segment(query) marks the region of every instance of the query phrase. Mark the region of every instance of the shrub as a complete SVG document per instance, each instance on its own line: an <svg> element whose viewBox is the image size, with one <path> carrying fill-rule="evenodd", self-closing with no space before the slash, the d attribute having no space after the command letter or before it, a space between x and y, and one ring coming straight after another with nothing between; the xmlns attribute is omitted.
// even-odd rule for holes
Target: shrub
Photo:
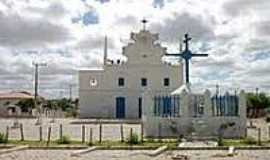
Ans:
<svg viewBox="0 0 270 160"><path fill-rule="evenodd" d="M130 144L138 144L139 142L139 138L137 134L135 133L133 133L129 138L128 136L127 142Z"/></svg>
<svg viewBox="0 0 270 160"><path fill-rule="evenodd" d="M266 118L266 122L269 123L270 123L270 116L267 116Z"/></svg>
<svg viewBox="0 0 270 160"><path fill-rule="evenodd" d="M88 144L87 142L88 146L93 146L95 144L92 142L88 142Z"/></svg>
<svg viewBox="0 0 270 160"><path fill-rule="evenodd" d="M8 140L7 139L6 135L2 133L0 133L0 143L7 143Z"/></svg>
<svg viewBox="0 0 270 160"><path fill-rule="evenodd" d="M62 138L58 139L57 142L59 144L70 144L71 142L70 137L65 135L66 136L62 136Z"/></svg>
<svg viewBox="0 0 270 160"><path fill-rule="evenodd" d="M218 146L224 146L224 141L222 137L218 137L217 142Z"/></svg>
<svg viewBox="0 0 270 160"><path fill-rule="evenodd" d="M184 136L181 134L180 134L177 139L177 142L181 143L183 140Z"/></svg>
<svg viewBox="0 0 270 160"><path fill-rule="evenodd" d="M245 138L243 141L245 144L253 145L257 143L257 142L254 138L250 137Z"/></svg>

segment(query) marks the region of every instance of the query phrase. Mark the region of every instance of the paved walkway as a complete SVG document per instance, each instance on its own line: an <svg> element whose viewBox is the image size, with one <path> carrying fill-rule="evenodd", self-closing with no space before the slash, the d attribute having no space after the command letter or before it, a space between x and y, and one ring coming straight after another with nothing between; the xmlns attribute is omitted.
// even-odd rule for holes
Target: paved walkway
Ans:
<svg viewBox="0 0 270 160"><path fill-rule="evenodd" d="M150 157L142 153L146 151L134 150L133 151L127 150L103 150L91 152L78 157L73 157L69 155L75 150L25 150L1 155L0 156L0 160L170 160L172 156L179 154L184 155L190 156L191 160L269 160L270 154L270 150L248 150L236 151L238 155L231 157L227 156L228 151L215 150L207 151L206 150L202 151L187 150L183 151L168 151L156 157Z"/></svg>

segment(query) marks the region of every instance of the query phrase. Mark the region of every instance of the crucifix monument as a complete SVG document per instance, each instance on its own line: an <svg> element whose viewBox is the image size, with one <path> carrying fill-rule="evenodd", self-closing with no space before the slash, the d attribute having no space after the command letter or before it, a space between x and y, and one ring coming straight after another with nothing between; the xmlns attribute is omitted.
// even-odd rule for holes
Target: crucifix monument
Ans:
<svg viewBox="0 0 270 160"><path fill-rule="evenodd" d="M189 81L189 59L190 61L192 57L206 57L209 55L207 54L193 54L189 49L189 40L190 42L192 38L186 33L184 37L184 41L183 41L185 45L185 49L181 54L181 50L180 53L176 54L164 54L167 56L174 56L183 58L185 61L185 79L186 84L187 84L191 83Z"/></svg>

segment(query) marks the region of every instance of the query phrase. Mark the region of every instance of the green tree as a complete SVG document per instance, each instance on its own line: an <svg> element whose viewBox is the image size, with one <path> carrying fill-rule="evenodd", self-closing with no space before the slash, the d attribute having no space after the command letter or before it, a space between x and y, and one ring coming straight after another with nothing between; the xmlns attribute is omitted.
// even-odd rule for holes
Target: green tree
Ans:
<svg viewBox="0 0 270 160"><path fill-rule="evenodd" d="M61 111L66 111L75 107L73 106L71 101L70 100L66 98L61 98L63 99L57 100L57 106L63 110Z"/></svg>
<svg viewBox="0 0 270 160"><path fill-rule="evenodd" d="M25 100L20 100L16 105L20 107L22 112L28 112L34 108L35 108L35 106L34 99L23 99Z"/></svg>
<svg viewBox="0 0 270 160"><path fill-rule="evenodd" d="M78 109L78 99L73 100L75 101L70 101L72 100L65 98L61 98L63 99L59 99L47 100L44 106L45 107L52 110L61 110L65 112L66 112L66 116L69 116L76 117L78 113L77 111Z"/></svg>
<svg viewBox="0 0 270 160"><path fill-rule="evenodd" d="M262 113L264 110L265 112L265 110L270 108L270 97L266 96L266 94L265 93L261 93L257 95L253 93L248 93L247 96L247 101L248 113L249 117L253 117L255 118L259 117Z"/></svg>
<svg viewBox="0 0 270 160"><path fill-rule="evenodd" d="M44 108L46 108L52 110L53 109L57 109L57 100L46 100L45 105L44 103Z"/></svg>

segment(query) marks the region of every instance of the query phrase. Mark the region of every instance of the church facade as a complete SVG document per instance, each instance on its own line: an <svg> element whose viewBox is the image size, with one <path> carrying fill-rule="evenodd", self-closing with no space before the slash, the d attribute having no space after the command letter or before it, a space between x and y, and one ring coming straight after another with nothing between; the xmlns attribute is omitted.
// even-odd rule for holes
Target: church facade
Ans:
<svg viewBox="0 0 270 160"><path fill-rule="evenodd" d="M183 84L183 75L182 77L183 69L182 62L176 64L172 64L164 60L164 57L166 53L166 48L162 47L158 42L158 34L153 34L144 29L137 33L131 33L130 38L132 42L123 48L122 54L127 57L127 61L118 60L114 61L107 59L107 40L105 40L104 57L104 63L102 67L97 69L79 70L79 81L80 115L81 118L119 118L134 119L141 118L142 114L144 93L149 90L154 94L169 94Z"/></svg>

